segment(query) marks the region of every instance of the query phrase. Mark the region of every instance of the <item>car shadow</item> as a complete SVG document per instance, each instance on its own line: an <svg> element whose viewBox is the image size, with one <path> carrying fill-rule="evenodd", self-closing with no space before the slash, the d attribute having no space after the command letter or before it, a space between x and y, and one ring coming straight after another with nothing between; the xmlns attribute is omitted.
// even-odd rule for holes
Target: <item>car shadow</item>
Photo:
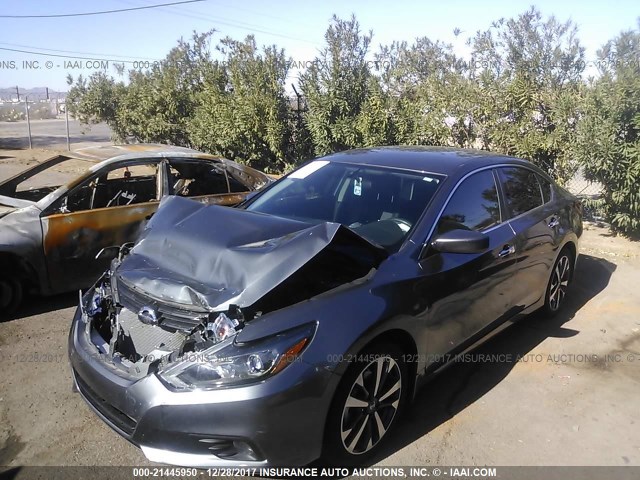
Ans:
<svg viewBox="0 0 640 480"><path fill-rule="evenodd" d="M489 356L501 356L512 361L475 363L463 362L454 364L435 377L417 392L415 400L409 407L385 445L381 445L381 450L366 465L372 465L377 463L425 435L481 398L504 379L518 362L517 358L522 358L548 337L565 338L579 334L578 331L564 327L586 303L606 288L612 274L616 269L616 265L604 259L587 255L580 255L571 289L562 310L553 318L548 318L540 311L536 312L503 331L474 350L474 354Z"/></svg>
<svg viewBox="0 0 640 480"><path fill-rule="evenodd" d="M78 304L78 291L70 292L53 296L44 297L40 296L32 296L26 297L21 305L15 312L4 315L0 314L0 322L7 322L45 313L51 312L57 310L74 306Z"/></svg>

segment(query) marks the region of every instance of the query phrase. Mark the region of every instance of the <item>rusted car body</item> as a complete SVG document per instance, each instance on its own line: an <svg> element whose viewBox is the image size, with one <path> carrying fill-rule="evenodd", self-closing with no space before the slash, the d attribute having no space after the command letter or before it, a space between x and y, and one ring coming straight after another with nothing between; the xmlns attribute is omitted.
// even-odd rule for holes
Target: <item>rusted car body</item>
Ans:
<svg viewBox="0 0 640 480"><path fill-rule="evenodd" d="M5 181L0 184L0 312L15 309L25 290L46 295L87 287L102 273L117 250L96 257L103 249L121 245L134 240L144 223L156 210L161 199L168 195L189 197L202 203L232 206L242 201L246 195L271 181L265 174L225 159L185 148L164 145L139 144L132 145L93 147L53 157ZM64 184L56 182L65 175Z"/></svg>

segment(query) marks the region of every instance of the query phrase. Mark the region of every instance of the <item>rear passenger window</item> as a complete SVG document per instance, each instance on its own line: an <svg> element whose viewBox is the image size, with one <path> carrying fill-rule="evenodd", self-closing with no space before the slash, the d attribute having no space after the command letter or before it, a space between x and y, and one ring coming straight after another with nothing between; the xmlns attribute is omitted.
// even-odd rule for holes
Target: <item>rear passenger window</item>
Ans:
<svg viewBox="0 0 640 480"><path fill-rule="evenodd" d="M541 188L536 175L534 172L525 168L513 167L500 168L506 203L508 207L512 217L518 216L543 204Z"/></svg>
<svg viewBox="0 0 640 480"><path fill-rule="evenodd" d="M238 193L245 192L249 190L249 188L236 179L230 174L228 174L228 178L229 182L230 190L231 193Z"/></svg>
<svg viewBox="0 0 640 480"><path fill-rule="evenodd" d="M212 162L186 159L170 159L169 178L169 185L171 194L179 196L191 197L229 193L226 174L221 167Z"/></svg>
<svg viewBox="0 0 640 480"><path fill-rule="evenodd" d="M543 177L542 178L539 174L537 177L541 187L543 196L543 201L545 204L551 201L552 191L552 186L550 182Z"/></svg>
<svg viewBox="0 0 640 480"><path fill-rule="evenodd" d="M481 172L474 174L462 182L449 201L438 223L438 233L443 233L454 229L477 230L483 230L500 223L500 210L496 186L493 174L489 169Z"/></svg>

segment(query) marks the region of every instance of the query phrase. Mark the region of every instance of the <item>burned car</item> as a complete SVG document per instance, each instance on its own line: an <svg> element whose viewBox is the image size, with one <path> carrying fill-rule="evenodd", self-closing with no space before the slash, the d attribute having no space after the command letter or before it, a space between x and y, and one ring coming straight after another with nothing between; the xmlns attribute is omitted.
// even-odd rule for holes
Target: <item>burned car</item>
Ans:
<svg viewBox="0 0 640 480"><path fill-rule="evenodd" d="M270 182L270 178L258 171L225 159L185 148L163 145L138 144L84 148L70 154L58 155L0 183L0 313L16 309L26 291L47 295L89 287L104 271L113 257L108 250L96 259L101 250L135 240L142 224L157 209L160 199L167 195L190 197L206 204L234 205L242 201L248 193Z"/></svg>
<svg viewBox="0 0 640 480"><path fill-rule="evenodd" d="M530 162L483 152L445 149L388 147L349 151L314 160L273 183L236 208L223 208L176 197L165 199L133 248L125 246L101 280L82 297L70 330L69 349L74 385L87 403L110 427L139 447L151 461L185 466L302 465L321 457L342 465L367 461L377 450L420 385L478 342L541 307L551 316L562 307L576 263L582 226L580 203Z"/></svg>

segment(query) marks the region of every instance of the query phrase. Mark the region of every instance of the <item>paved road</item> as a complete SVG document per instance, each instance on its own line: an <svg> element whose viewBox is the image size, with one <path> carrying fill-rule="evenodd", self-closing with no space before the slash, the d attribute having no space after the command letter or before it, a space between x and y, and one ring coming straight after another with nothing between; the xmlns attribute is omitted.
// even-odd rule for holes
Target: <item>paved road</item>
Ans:
<svg viewBox="0 0 640 480"><path fill-rule="evenodd" d="M66 148L66 127L64 119L53 119L49 120L31 120L32 146L36 148ZM72 150L78 148L88 143L110 143L111 131L106 124L98 124L89 126L80 124L77 120L70 120L69 125L71 146ZM28 126L26 120L17 122L0 122L0 148L7 149L27 148L29 146L28 139Z"/></svg>

